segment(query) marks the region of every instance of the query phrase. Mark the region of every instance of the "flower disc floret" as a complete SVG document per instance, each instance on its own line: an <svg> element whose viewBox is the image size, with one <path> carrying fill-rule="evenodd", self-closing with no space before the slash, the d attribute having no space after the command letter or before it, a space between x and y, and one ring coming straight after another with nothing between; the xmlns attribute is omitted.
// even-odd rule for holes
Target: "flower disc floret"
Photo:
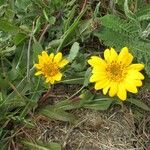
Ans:
<svg viewBox="0 0 150 150"><path fill-rule="evenodd" d="M41 75L43 75L46 79L46 83L49 83L54 84L56 80L57 81L60 81L62 77L62 72L61 74L60 69L64 67L64 66L68 64L68 60L67 59L63 59L62 61L62 53L60 52L55 55L53 54L55 53L51 53L49 56L45 50L44 52L43 50L42 55L38 55L39 63L35 64L34 66L36 67L37 71L35 74L36 76Z"/></svg>
<svg viewBox="0 0 150 150"><path fill-rule="evenodd" d="M142 81L144 78L143 74L138 71L141 71L144 67L144 65L142 64L131 64L133 60L133 57L131 53L130 54L127 47L124 47L118 55L116 51L112 48L110 49L106 49L104 52L104 59L101 58L96 56L92 56L88 61L92 68L92 75L90 78L90 82L95 82L95 89L98 90L103 90L103 94L107 95L107 92L109 92L109 96L112 97L116 95L122 100L126 100L127 96L127 91L134 93L136 93L138 92L137 87L143 86L142 85Z"/></svg>

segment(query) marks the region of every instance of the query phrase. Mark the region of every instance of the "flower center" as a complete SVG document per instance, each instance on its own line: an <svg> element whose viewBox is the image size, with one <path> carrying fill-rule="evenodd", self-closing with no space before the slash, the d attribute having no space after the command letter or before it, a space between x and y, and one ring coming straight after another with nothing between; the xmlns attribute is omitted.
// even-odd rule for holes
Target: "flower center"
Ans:
<svg viewBox="0 0 150 150"><path fill-rule="evenodd" d="M126 73L125 74L125 69L124 65L120 62L119 63L115 61L112 61L111 63L107 65L106 69L107 75L111 80L119 82L120 81L121 81Z"/></svg>
<svg viewBox="0 0 150 150"><path fill-rule="evenodd" d="M50 76L55 76L59 71L58 65L55 63L45 63L43 67L43 73L44 71L45 75Z"/></svg>

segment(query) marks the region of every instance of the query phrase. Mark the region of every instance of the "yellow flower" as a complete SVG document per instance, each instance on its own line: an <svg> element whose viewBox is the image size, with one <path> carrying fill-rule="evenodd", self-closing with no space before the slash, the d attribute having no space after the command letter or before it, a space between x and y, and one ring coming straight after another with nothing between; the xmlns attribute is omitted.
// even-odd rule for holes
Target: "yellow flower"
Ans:
<svg viewBox="0 0 150 150"><path fill-rule="evenodd" d="M142 81L140 81L144 79L144 76L138 71L141 71L144 67L144 65L142 64L131 64L133 59L133 56L128 52L128 48L127 47L123 47L125 48L122 48L120 54L118 55L116 51L112 48L109 50L110 49L106 49L104 52L104 60L101 58L96 56L92 56L91 59L88 60L88 62L92 67L92 75L90 78L90 82L95 82L95 89L98 90L102 89L103 90L103 94L106 95L108 91L109 92L109 96L113 98L116 94L121 100L126 100L127 96L127 91L134 93L136 93L138 92L137 87L143 86L142 85Z"/></svg>
<svg viewBox="0 0 150 150"><path fill-rule="evenodd" d="M44 52L43 50L42 55L38 55L39 63L34 65L38 71L35 74L36 76L41 75L45 76L46 80L46 83L49 83L54 84L55 81L60 81L62 77L62 72L61 74L60 69L64 67L67 63L68 65L68 61L67 59L63 59L62 61L62 54L61 52L57 53L54 57L54 53L51 53L49 56L45 50Z"/></svg>

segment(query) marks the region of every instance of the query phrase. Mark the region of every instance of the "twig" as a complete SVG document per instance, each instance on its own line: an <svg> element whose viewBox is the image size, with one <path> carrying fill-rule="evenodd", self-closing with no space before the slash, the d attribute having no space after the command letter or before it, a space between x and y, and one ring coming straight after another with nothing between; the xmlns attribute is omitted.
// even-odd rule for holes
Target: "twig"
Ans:
<svg viewBox="0 0 150 150"><path fill-rule="evenodd" d="M52 92L52 91L51 87L39 100L38 103L38 107L37 108L41 107L42 106L46 103Z"/></svg>
<svg viewBox="0 0 150 150"><path fill-rule="evenodd" d="M86 5L88 0L85 0L82 7L81 12L85 9Z"/></svg>
<svg viewBox="0 0 150 150"><path fill-rule="evenodd" d="M39 41L39 44L41 42L45 34L49 28L50 26L50 24L47 24L42 33L38 41Z"/></svg>

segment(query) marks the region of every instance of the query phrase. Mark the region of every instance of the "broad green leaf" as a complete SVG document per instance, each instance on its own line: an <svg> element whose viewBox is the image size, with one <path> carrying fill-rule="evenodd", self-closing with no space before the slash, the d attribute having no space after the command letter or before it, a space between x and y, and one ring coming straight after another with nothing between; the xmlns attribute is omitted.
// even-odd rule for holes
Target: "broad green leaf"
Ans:
<svg viewBox="0 0 150 150"><path fill-rule="evenodd" d="M112 104L112 100L101 100L99 101L87 104L84 104L83 107L86 108L96 110L107 110L110 106Z"/></svg>
<svg viewBox="0 0 150 150"><path fill-rule="evenodd" d="M22 42L27 36L26 34L22 33L18 33L13 37L13 41L16 46Z"/></svg>
<svg viewBox="0 0 150 150"><path fill-rule="evenodd" d="M80 44L76 42L72 45L68 58L69 62L72 62L74 60L78 53L80 48L79 45Z"/></svg>
<svg viewBox="0 0 150 150"><path fill-rule="evenodd" d="M30 4L31 6L31 0L16 0L15 5L19 8L24 10L25 12Z"/></svg>
<svg viewBox="0 0 150 150"><path fill-rule="evenodd" d="M73 102L70 100L62 100L64 101L59 101L61 102L56 103L54 107L58 109L66 110L70 110L74 109L79 108L79 103L77 102L78 103L74 102ZM80 99L80 98L79 97L79 99ZM77 100L78 100L78 99L77 98Z"/></svg>
<svg viewBox="0 0 150 150"><path fill-rule="evenodd" d="M12 67L12 69L8 72L8 76L9 80L13 81L18 78L19 74L20 74L18 69L15 68L17 67Z"/></svg>
<svg viewBox="0 0 150 150"><path fill-rule="evenodd" d="M6 20L0 19L0 30L1 30L8 33L13 34L15 34L19 32L19 28L16 26L12 24L14 23L11 23Z"/></svg>
<svg viewBox="0 0 150 150"><path fill-rule="evenodd" d="M130 102L130 103L135 105L140 108L146 111L150 111L150 108L144 103L140 100L131 98L132 99L127 99L126 102Z"/></svg>
<svg viewBox="0 0 150 150"><path fill-rule="evenodd" d="M62 39L55 39L57 40L52 40L48 45L46 49L55 48L57 48L60 44L62 41Z"/></svg>
<svg viewBox="0 0 150 150"><path fill-rule="evenodd" d="M51 142L47 144L41 143L43 142L39 142L35 143L34 141L34 143L26 141L22 141L22 142L28 149L26 150L61 150L61 146L57 143Z"/></svg>
<svg viewBox="0 0 150 150"><path fill-rule="evenodd" d="M4 4L5 2L5 0L0 0L0 6Z"/></svg>
<svg viewBox="0 0 150 150"><path fill-rule="evenodd" d="M2 79L4 78L0 75L0 89L3 90L1 89L5 89L9 88L9 85L7 80L6 79Z"/></svg>
<svg viewBox="0 0 150 150"><path fill-rule="evenodd" d="M92 101L94 97L94 96L90 91L86 90L80 95L80 106L81 106Z"/></svg>
<svg viewBox="0 0 150 150"><path fill-rule="evenodd" d="M95 97L91 100L92 101L87 104L86 102L83 106L85 108L87 108L97 110L106 110L110 107L113 102L114 102L112 98L109 98L102 95L95 95Z"/></svg>
<svg viewBox="0 0 150 150"><path fill-rule="evenodd" d="M76 121L75 117L71 114L67 112L66 112L63 110L50 107L45 107L47 108L43 108L40 112L42 114L50 118L58 120L65 121L73 123Z"/></svg>

